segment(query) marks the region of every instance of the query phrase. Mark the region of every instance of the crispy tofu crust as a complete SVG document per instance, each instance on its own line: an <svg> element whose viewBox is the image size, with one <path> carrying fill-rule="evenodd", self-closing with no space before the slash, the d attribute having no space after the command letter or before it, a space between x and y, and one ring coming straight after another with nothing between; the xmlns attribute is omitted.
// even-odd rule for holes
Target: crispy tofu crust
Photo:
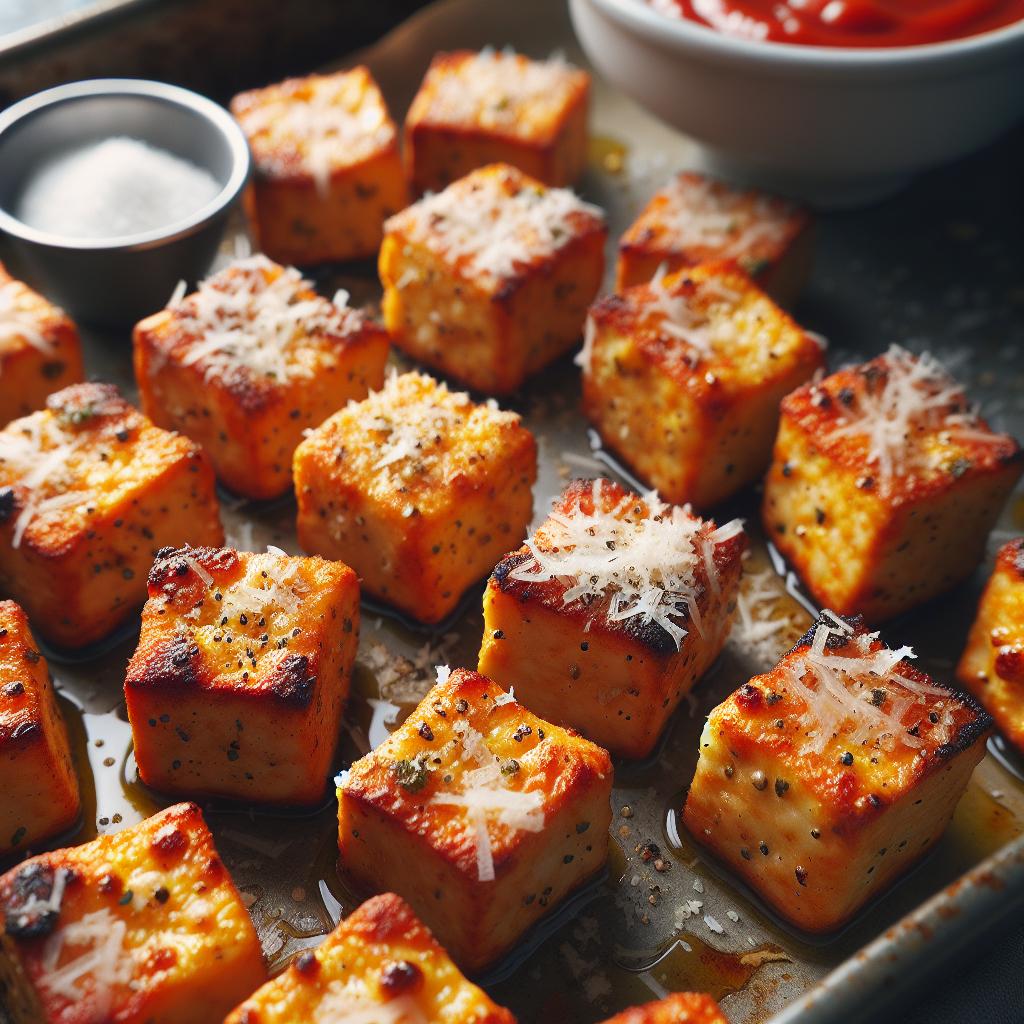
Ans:
<svg viewBox="0 0 1024 1024"><path fill-rule="evenodd" d="M813 223L809 211L793 202L755 190L741 190L692 171L679 174L652 198L620 239L616 281L617 291L649 281L663 265L669 273L708 262L732 259L764 289L785 307L792 304L810 272Z"/></svg>
<svg viewBox="0 0 1024 1024"><path fill-rule="evenodd" d="M683 815L690 833L732 868L787 920L811 932L829 932L847 921L865 903L913 865L942 834L983 751L992 720L970 695L929 677L889 650L856 619L841 621L828 612L770 673L754 678L712 711L702 736L700 760ZM831 670L819 668L818 657L833 658ZM819 654L814 654L818 632L826 638ZM829 694L847 693L843 704ZM846 676L834 666L852 666ZM881 674L878 664L895 666Z"/></svg>
<svg viewBox="0 0 1024 1024"><path fill-rule="evenodd" d="M499 161L509 163L551 186L570 186L581 176L586 164L590 75L561 61L533 61L523 55L498 52L459 51L435 55L408 113L405 124L405 155L414 192L437 191L476 168Z"/></svg>
<svg viewBox="0 0 1024 1024"><path fill-rule="evenodd" d="M1024 538L1017 538L1002 546L982 597L957 669L957 679L982 702L1003 734L1024 752Z"/></svg>
<svg viewBox="0 0 1024 1024"><path fill-rule="evenodd" d="M149 575L149 599L144 609L140 641L128 667L125 692L139 774L149 786L174 794L221 796L272 803L309 804L321 799L329 777L343 709L348 696L359 633L359 587L355 572L346 565L317 558L291 558L278 554L245 554L230 549L186 548L161 551Z"/></svg>
<svg viewBox="0 0 1024 1024"><path fill-rule="evenodd" d="M74 848L47 853L26 861L0 878L0 983L11 997L7 1007L14 1024L72 1024L115 1019L121 1024L218 1024L231 1007L266 978L258 937L236 888L218 856L199 808L181 803L123 831Z"/></svg>
<svg viewBox="0 0 1024 1024"><path fill-rule="evenodd" d="M0 855L32 846L71 827L80 816L80 797L66 730L50 678L46 659L39 653L24 612L14 601L0 601L0 758L5 796L0 806Z"/></svg>
<svg viewBox="0 0 1024 1024"><path fill-rule="evenodd" d="M630 1008L605 1021L604 1024L729 1024L715 1001L708 995L701 993L675 993L661 1000Z"/></svg>
<svg viewBox="0 0 1024 1024"><path fill-rule="evenodd" d="M609 620L610 595L595 601L564 599L570 585L563 577L540 581L516 578L516 569L536 562L528 544L503 558L490 578L484 600L484 628L478 671L513 689L533 711L556 723L573 727L614 754L639 758L648 755L679 702L714 661L728 637L747 539L742 532L719 544L710 540L716 525L709 520L700 528L699 543L711 543L715 580L712 586L702 556L694 569L696 604L702 627L696 628L688 609L676 616L686 634L678 644L663 626L644 614ZM553 505L552 515L559 517L592 516L597 510L629 521L650 518L649 502L613 481L601 480L598 492L592 479L574 481ZM545 551L558 546L549 533L559 527L549 518L535 532L530 542Z"/></svg>
<svg viewBox="0 0 1024 1024"><path fill-rule="evenodd" d="M461 668L431 690L413 714L380 747L356 763L339 784L339 842L342 869L359 884L371 890L398 889L464 970L476 972L502 957L535 921L603 867L607 852L612 766L606 751L529 713L491 680ZM460 803L465 792L485 805L479 812ZM481 771L494 776L484 782Z"/></svg>
<svg viewBox="0 0 1024 1024"><path fill-rule="evenodd" d="M583 411L599 430L603 443L667 501L709 508L760 477L770 460L772 439L778 423L780 399L825 364L821 346L780 309L736 265L720 262L684 270L603 298L591 308L583 354Z"/></svg>
<svg viewBox="0 0 1024 1024"><path fill-rule="evenodd" d="M388 221L378 266L384 290L382 313L394 344L412 357L481 392L508 395L521 387L525 380L571 348L581 336L587 308L596 295L603 279L606 227L601 212L561 190L551 190L507 164L492 164L460 178L439 195L430 196Z"/></svg>
<svg viewBox="0 0 1024 1024"><path fill-rule="evenodd" d="M135 373L143 410L160 427L178 430L197 441L210 456L218 476L233 491L253 499L270 499L285 493L292 487L292 456L305 433L352 399L359 400L382 385L389 348L388 332L358 311L335 306L319 295L293 271L260 257L239 261L203 284L203 288L236 299L258 289L254 281L257 277L270 287L286 278L289 301L296 308L293 337L283 343L269 335L266 345L280 352L280 361L249 361L229 346L224 352L208 352L212 336L197 329L197 295L187 296L178 308L168 308L140 322L133 331ZM259 320L255 307L241 318L231 315L215 327L269 332L270 328Z"/></svg>
<svg viewBox="0 0 1024 1024"><path fill-rule="evenodd" d="M43 407L48 395L84 378L84 370L80 339L74 322L61 310L7 272L0 263L0 414L0 428L15 418L25 416Z"/></svg>
<svg viewBox="0 0 1024 1024"><path fill-rule="evenodd" d="M155 552L168 543L220 543L223 538L215 492L213 470L201 449L185 437L158 428L127 403L112 385L88 383L71 386L47 398L47 409L11 423L0 434L0 586L25 608L39 634L60 647L83 647L105 636L130 616L145 599L145 578Z"/></svg>
<svg viewBox="0 0 1024 1024"><path fill-rule="evenodd" d="M525 534L532 510L532 486L536 476L536 443L517 415L471 402L466 394L454 393L425 375L413 373L393 378L383 390L335 414L297 448L294 465L299 540L305 550L346 561L359 573L364 590L424 622L439 622L454 610L466 589L486 574L503 554Z"/></svg>
<svg viewBox="0 0 1024 1024"><path fill-rule="evenodd" d="M248 137L255 164L255 178L245 197L245 207L262 251L280 262L304 265L336 260L362 259L373 256L379 248L384 220L407 203L408 195L398 144L397 130L377 84L366 67L360 66L347 71L296 78L236 95L230 107Z"/></svg>
<svg viewBox="0 0 1024 1024"><path fill-rule="evenodd" d="M493 1003L484 991L466 980L408 905L396 894L388 893L368 899L347 918L314 950L303 952L282 975L267 983L228 1017L224 1024L285 1024L366 1012L377 1003L395 1012L439 1024L516 1024L512 1014Z"/></svg>
<svg viewBox="0 0 1024 1024"><path fill-rule="evenodd" d="M982 559L988 535L1024 467L1024 455L1014 438L993 432L982 418L973 416L965 429L957 425L959 417L969 416L967 399L954 383L942 382L950 401L934 422L910 425L902 449L910 467L881 474L881 463L869 461L870 441L863 433L849 433L850 415L886 387L892 354L886 354L859 366L842 369L818 383L805 385L785 398L772 464L766 479L762 516L765 529L784 556L791 562L818 603L844 614L862 614L871 622L881 622L952 587L968 576Z"/></svg>

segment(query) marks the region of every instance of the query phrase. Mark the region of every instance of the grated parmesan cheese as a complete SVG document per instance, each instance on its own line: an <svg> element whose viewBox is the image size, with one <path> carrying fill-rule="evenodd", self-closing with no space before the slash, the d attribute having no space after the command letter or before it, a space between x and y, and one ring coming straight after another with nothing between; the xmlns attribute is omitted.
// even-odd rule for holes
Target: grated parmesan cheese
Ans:
<svg viewBox="0 0 1024 1024"><path fill-rule="evenodd" d="M475 172L436 194L427 196L387 221L385 231L399 234L443 258L460 265L465 273L498 282L514 276L520 267L554 255L578 234L580 218L604 220L602 210L577 198L571 190L524 184L521 173L511 168Z"/></svg>
<svg viewBox="0 0 1024 1024"><path fill-rule="evenodd" d="M39 328L39 314L25 301L32 295L20 281L10 280L0 285L0 348L12 342L22 341L33 347L46 357L51 357L57 354L57 349L43 334Z"/></svg>
<svg viewBox="0 0 1024 1024"><path fill-rule="evenodd" d="M313 286L294 268L279 268L262 254L236 260L202 282L195 293L184 295L179 287L165 307L174 314L179 339L187 339L189 344L181 346L179 358L182 366L201 365L206 381L222 378L242 368L261 377L279 381L313 377L320 363L331 358L330 353L308 343L315 336L345 336L363 327L364 315L347 306L347 292L337 291L333 303L311 292Z"/></svg>
<svg viewBox="0 0 1024 1024"><path fill-rule="evenodd" d="M686 509L661 502L653 491L640 500L628 494L610 509L606 509L602 488L605 482L599 478L592 483L593 511L587 512L578 503L567 513L553 511L542 527L525 541L532 557L508 574L511 579L532 583L558 580L564 588L563 604L607 602L604 614L610 623L638 617L644 622L655 622L669 634L678 649L688 631L677 620L688 617L698 632L703 632L698 600L705 584L715 590L719 585L713 550L743 531L740 519L713 530Z"/></svg>
<svg viewBox="0 0 1024 1024"><path fill-rule="evenodd" d="M910 646L893 650L883 646L872 650L879 633L855 632L851 626L826 609L813 633L811 647L801 655L781 663L787 679L806 706L801 719L806 726L805 747L819 755L833 738L842 735L851 743L876 746L889 751L899 742L914 748L950 742L955 726L951 716L952 701L940 709L939 702L926 703L929 697L951 698L949 691L910 677L898 671L905 660L917 657ZM924 715L926 709L938 711L938 718L927 739L906 730ZM843 638L842 654L833 653L828 645L831 637ZM877 704L873 696L881 687L885 692L885 700ZM916 711L913 722L907 720L911 711Z"/></svg>

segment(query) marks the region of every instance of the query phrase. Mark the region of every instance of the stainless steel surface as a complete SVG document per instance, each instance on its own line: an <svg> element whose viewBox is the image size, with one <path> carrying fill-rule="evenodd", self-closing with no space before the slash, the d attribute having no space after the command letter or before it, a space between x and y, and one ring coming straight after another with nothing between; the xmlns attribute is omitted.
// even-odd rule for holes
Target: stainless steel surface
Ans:
<svg viewBox="0 0 1024 1024"><path fill-rule="evenodd" d="M250 155L244 135L225 109L195 93L161 83L136 80L102 79L60 86L21 101L0 114L0 224L28 278L80 320L98 324L128 324L163 305L179 280L194 281L209 268L250 173ZM217 196L193 215L158 230L112 239L75 238L39 231L21 222L11 211L34 171L51 156L114 135L127 135L174 153L210 171L222 187Z"/></svg>
<svg viewBox="0 0 1024 1024"><path fill-rule="evenodd" d="M642 763L618 763L609 875L554 918L484 982L496 999L513 1009L523 1024L587 1024L672 989L704 989L720 997L732 1024L755 1024L794 1005L784 1024L849 1024L889 1020L888 999L900 994L894 973L919 981L967 943L977 947L988 927L1016 914L1024 901L1024 783L1019 758L988 755L980 765L947 834L927 860L837 935L813 941L790 930L691 842L679 825L678 812L695 764L699 731L706 712L751 674L766 667L808 621L783 568L769 580L777 595L772 609L788 626L768 643L750 644L737 632L720 661L674 717L655 756ZM1000 426L1024 435L1024 285L1019 249L1024 135L986 157L923 180L890 204L856 214L822 217L816 267L795 316L830 339L830 366L878 352L892 340L929 348L952 366ZM251 907L265 950L274 967L318 939L358 901L336 869L335 804L330 800L312 814L283 814L213 803L206 808L219 848ZM134 647L136 625L98 651L73 661L50 661L71 721L87 797L86 820L70 842L118 829L169 802L137 783L120 699L125 665ZM376 608L365 609L354 695L342 740L339 767L379 741L429 687L434 662L473 666L482 626L477 587L454 620L435 631L419 630ZM399 118L435 49L510 44L539 57L559 48L581 61L562 5L539 0L496 5L486 0L446 0L416 16L358 59L369 63ZM701 164L697 148L600 82L596 83L591 162L581 191L608 211L613 239L671 171ZM578 371L565 359L530 384L513 402L540 440L541 470L535 493L535 520L571 475L616 471L594 452L579 410ZM987 566L957 592L888 626L887 639L914 644L927 671L948 677L963 642ZM255 550L270 542L296 553L293 501L254 505L223 495L222 509L230 544ZM133 389L125 333L87 332L88 374ZM316 274L324 293L347 286L357 302L374 301L379 293L372 266ZM1024 529L1024 493L1015 493L989 548ZM644 843L657 842L671 867L658 873L636 851ZM756 492L720 512L756 519ZM770 557L759 543L753 569L772 572ZM985 1024L1017 1024L992 1016Z"/></svg>

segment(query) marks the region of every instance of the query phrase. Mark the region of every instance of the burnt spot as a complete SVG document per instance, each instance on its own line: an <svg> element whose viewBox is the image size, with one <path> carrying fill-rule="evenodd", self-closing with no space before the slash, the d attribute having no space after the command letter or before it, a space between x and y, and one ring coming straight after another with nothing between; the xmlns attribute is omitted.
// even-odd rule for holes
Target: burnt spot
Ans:
<svg viewBox="0 0 1024 1024"><path fill-rule="evenodd" d="M402 995L411 994L419 988L423 981L423 974L418 966L405 960L390 963L384 967L381 975L380 984L383 991L393 998Z"/></svg>
<svg viewBox="0 0 1024 1024"><path fill-rule="evenodd" d="M53 931L59 921L63 889L70 873L65 869L58 869L63 875L58 885L57 873L47 864L36 860L25 864L13 873L0 895L0 906L5 918L5 932L13 938L23 940L44 937Z"/></svg>
<svg viewBox="0 0 1024 1024"><path fill-rule="evenodd" d="M744 712L751 712L759 708L762 702L762 695L759 688L749 683L741 685L736 694L736 703Z"/></svg>
<svg viewBox="0 0 1024 1024"><path fill-rule="evenodd" d="M507 593L513 590L519 591L524 600L528 598L532 589L531 585L517 580L510 579L510 574L530 560L532 556L527 552L517 552L506 556L498 563L493 572L492 577L500 590Z"/></svg>
<svg viewBox="0 0 1024 1024"><path fill-rule="evenodd" d="M185 688L196 685L197 678L195 665L200 653L198 646L182 635L176 635L165 643L157 646L149 659L145 662L140 671L127 673L125 685L133 689L178 687Z"/></svg>
<svg viewBox="0 0 1024 1024"><path fill-rule="evenodd" d="M316 677L309 674L309 658L304 655L288 654L276 666L271 676L269 685L272 693L287 705L299 708L308 707L312 698Z"/></svg>
<svg viewBox="0 0 1024 1024"><path fill-rule="evenodd" d="M826 641L826 648L834 650L843 648L849 641L851 637L864 632L864 617L860 615L851 616L835 616L852 628L852 633L848 634L839 633L834 621L823 616L819 618L788 653L792 653L806 647L810 647L813 641L815 632L819 626L825 626L831 631L828 635Z"/></svg>
<svg viewBox="0 0 1024 1024"><path fill-rule="evenodd" d="M152 841L151 846L154 852L168 859L180 859L189 846L189 839L183 831L172 823L160 829Z"/></svg>
<svg viewBox="0 0 1024 1024"><path fill-rule="evenodd" d="M15 493L13 487L8 486L0 489L0 523L6 522L13 514L16 508L17 504Z"/></svg>
<svg viewBox="0 0 1024 1024"><path fill-rule="evenodd" d="M312 978L319 973L320 963L314 951L310 950L304 950L296 959L294 963L295 970L301 975L308 978Z"/></svg>
<svg viewBox="0 0 1024 1024"><path fill-rule="evenodd" d="M148 586L153 589L166 588L172 592L180 585L185 584L195 571L189 563L194 561L211 574L231 570L238 564L238 555L230 549L203 547L193 547L186 546L180 548L164 547L157 552L155 561L148 576Z"/></svg>

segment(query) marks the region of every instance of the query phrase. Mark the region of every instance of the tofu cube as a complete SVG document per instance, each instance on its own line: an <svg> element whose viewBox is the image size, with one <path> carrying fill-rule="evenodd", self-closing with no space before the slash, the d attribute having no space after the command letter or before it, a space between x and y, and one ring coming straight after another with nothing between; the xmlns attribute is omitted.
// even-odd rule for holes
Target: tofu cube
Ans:
<svg viewBox="0 0 1024 1024"><path fill-rule="evenodd" d="M356 574L346 565L317 558L292 558L276 551L250 555L229 549L166 549L160 553L149 576L149 599L144 607L139 645L128 666L125 693L139 773L145 784L174 795L217 796L268 803L311 804L321 799L330 776L342 713L349 691L359 632L359 588Z"/></svg>
<svg viewBox="0 0 1024 1024"><path fill-rule="evenodd" d="M12 277L0 263L0 426L42 408L48 395L84 378L81 344L76 326L66 314L22 282Z"/></svg>
<svg viewBox="0 0 1024 1024"><path fill-rule="evenodd" d="M675 177L650 200L620 240L616 279L617 290L650 281L662 265L670 272L724 259L734 261L779 303L787 307L795 301L810 272L812 252L812 218L806 209L787 200L758 191L739 189L697 173L685 172Z"/></svg>
<svg viewBox="0 0 1024 1024"><path fill-rule="evenodd" d="M602 298L591 309L581 363L583 370L583 408L607 446L666 501L709 508L760 478L769 464L781 399L825 364L821 346L779 308L734 264L718 263L680 271Z"/></svg>
<svg viewBox="0 0 1024 1024"><path fill-rule="evenodd" d="M809 932L829 932L845 924L860 908L913 866L941 836L984 750L991 720L975 700L911 667L911 649L889 650L855 618L843 620L827 610L802 640L769 673L755 677L711 712L701 737L699 760L683 814L689 832L731 868L786 920Z"/></svg>
<svg viewBox="0 0 1024 1024"><path fill-rule="evenodd" d="M159 426L180 431L204 446L221 480L236 493L255 499L275 498L290 490L292 457L305 432L353 399L360 399L381 386L389 350L387 332L358 311L348 308L341 292L333 303L317 295L296 270L276 265L261 255L239 260L201 284L197 292L171 301L168 308L140 322L134 330L134 362L143 411Z"/></svg>
<svg viewBox="0 0 1024 1024"><path fill-rule="evenodd" d="M364 591L424 623L439 623L455 609L465 591L491 570L502 554L524 537L532 512L532 486L536 478L536 443L517 415L471 401L465 393L454 393L428 376L414 373L391 377L383 389L335 414L298 447L294 462L299 541L305 550L349 563L360 576Z"/></svg>
<svg viewBox="0 0 1024 1024"><path fill-rule="evenodd" d="M1013 438L995 432L971 409L961 388L931 355L915 356L894 345L883 355L864 364L840 370L818 383L800 388L785 398L773 459L765 484L763 519L766 533L798 572L817 603L843 614L862 614L869 622L878 623L932 598L966 578L983 558L987 537L1024 467L1021 449Z"/></svg>
<svg viewBox="0 0 1024 1024"><path fill-rule="evenodd" d="M618 756L638 758L650 753L677 705L719 655L731 627L746 540L739 519L719 528L653 496L643 498L608 480L577 480L554 504L552 513L519 550L506 556L491 575L484 598L484 630L478 669L483 674L514 690L518 699L547 720L572 727Z"/></svg>
<svg viewBox="0 0 1024 1024"><path fill-rule="evenodd" d="M491 680L461 668L445 678L446 670L439 670L439 681L413 713L386 741L342 775L338 787L340 867L356 884L372 891L395 891L405 898L463 970L475 974L503 957L535 922L603 868L607 856L612 766L607 751L531 714Z"/></svg>
<svg viewBox="0 0 1024 1024"><path fill-rule="evenodd" d="M1007 543L1000 549L993 572L986 586L956 672L958 680L980 700L1006 738L1024 752L1024 537Z"/></svg>
<svg viewBox="0 0 1024 1024"><path fill-rule="evenodd" d="M549 186L571 186L582 176L587 160L590 75L557 57L537 62L517 53L487 49L480 52L460 51L436 54L405 119L404 142L409 175L414 192L439 191L455 180L480 167L497 162L509 163Z"/></svg>
<svg viewBox="0 0 1024 1024"><path fill-rule="evenodd" d="M305 265L374 257L380 245L384 220L408 203L407 185L398 146L398 134L379 88L366 67L360 66L347 71L296 78L237 95L229 106L248 138L254 161L254 179L245 197L245 206L259 249L280 263Z"/></svg>
<svg viewBox="0 0 1024 1024"><path fill-rule="evenodd" d="M0 808L0 856L26 848L74 826L80 815L80 796L67 735L45 658L40 654L23 610L13 601L0 601L0 754L4 792Z"/></svg>
<svg viewBox="0 0 1024 1024"><path fill-rule="evenodd" d="M728 1024L718 1005L712 997L703 993L672 993L663 999L627 1009L604 1022L604 1024Z"/></svg>
<svg viewBox="0 0 1024 1024"><path fill-rule="evenodd" d="M225 1014L266 979L258 936L241 899L216 850L198 806L179 803L125 830L73 848L56 851L29 859L0 878L0 991L5 992L8 1018L13 1024L62 1024L116 1021L120 1024L221 1024Z"/></svg>
<svg viewBox="0 0 1024 1024"><path fill-rule="evenodd" d="M317 949L303 951L285 972L266 984L227 1017L225 1024L294 1024L301 1021L393 1021L400 1024L422 1021L434 1024L516 1024L512 1014L495 1004L484 991L467 980L401 897L390 893L368 899L335 929Z"/></svg>
<svg viewBox="0 0 1024 1024"><path fill-rule="evenodd" d="M603 276L606 229L601 211L562 189L549 189L510 166L498 164L480 169L388 220L380 256L384 320L395 345L415 359L484 393L507 394L516 391L529 377L571 348L582 335L587 308L598 292Z"/></svg>
<svg viewBox="0 0 1024 1024"><path fill-rule="evenodd" d="M15 421L0 431L0 589L22 604L38 634L59 647L81 648L105 637L132 615L146 599L146 577L156 551L169 544L220 544L223 539L212 467L200 447L181 435L159 429L121 397L112 384L77 384L49 396L46 409Z"/></svg>

